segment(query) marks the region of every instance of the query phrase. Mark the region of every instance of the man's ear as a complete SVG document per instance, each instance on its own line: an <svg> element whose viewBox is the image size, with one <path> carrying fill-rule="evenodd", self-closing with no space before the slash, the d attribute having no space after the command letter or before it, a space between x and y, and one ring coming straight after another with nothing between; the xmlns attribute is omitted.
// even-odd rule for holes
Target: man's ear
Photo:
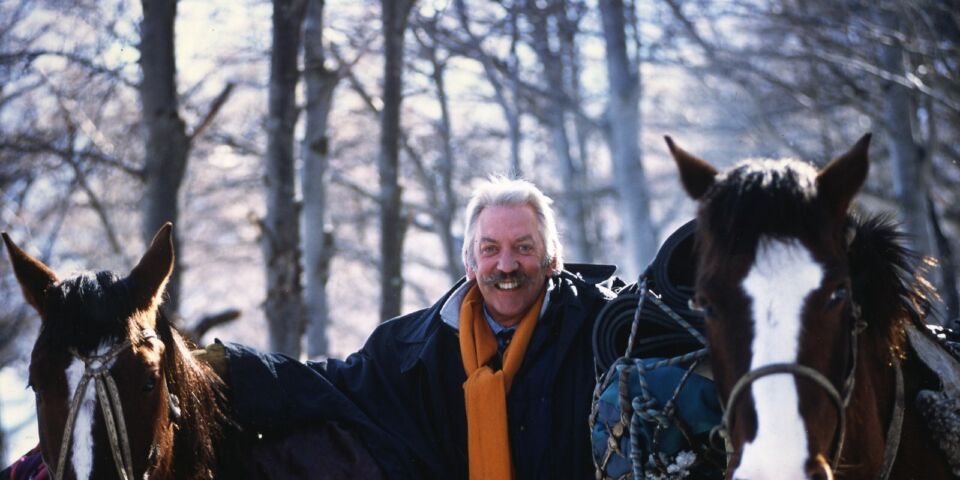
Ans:
<svg viewBox="0 0 960 480"><path fill-rule="evenodd" d="M556 258L553 258L549 263L546 269L545 274L548 278L553 276L558 273L559 269L558 268L558 262Z"/></svg>
<svg viewBox="0 0 960 480"><path fill-rule="evenodd" d="M469 264L469 262L464 262L464 264L466 275L467 280L470 281L475 280L477 275L476 276L476 272Z"/></svg>

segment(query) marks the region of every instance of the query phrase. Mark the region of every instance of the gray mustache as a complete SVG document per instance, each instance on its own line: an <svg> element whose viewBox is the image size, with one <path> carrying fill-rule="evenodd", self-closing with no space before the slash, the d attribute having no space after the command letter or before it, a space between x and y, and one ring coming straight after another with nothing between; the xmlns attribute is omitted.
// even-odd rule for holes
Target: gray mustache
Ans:
<svg viewBox="0 0 960 480"><path fill-rule="evenodd" d="M516 272L508 273L498 272L480 279L483 284L487 286L491 286L504 281L515 281L522 286L530 282L530 277L522 272Z"/></svg>

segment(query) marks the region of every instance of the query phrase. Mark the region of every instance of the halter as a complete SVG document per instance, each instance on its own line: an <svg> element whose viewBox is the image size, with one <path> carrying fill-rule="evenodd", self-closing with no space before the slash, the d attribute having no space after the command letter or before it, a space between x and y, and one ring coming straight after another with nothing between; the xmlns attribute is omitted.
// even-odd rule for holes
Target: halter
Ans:
<svg viewBox="0 0 960 480"><path fill-rule="evenodd" d="M133 341L128 339L117 344L105 354L86 356L80 354L74 349L70 349L71 355L84 362L84 373L76 388L65 425L56 469L47 466L54 480L61 480L79 408L87 386L92 378L97 394L96 399L102 410L112 454L120 480L133 480L133 465L128 435L119 394L116 383L110 374L108 364L124 351L133 346ZM152 329L143 329L137 339L138 343L151 338L158 338Z"/></svg>
<svg viewBox="0 0 960 480"><path fill-rule="evenodd" d="M751 384L763 377L778 374L788 374L809 379L827 393L838 412L839 425L835 433L833 443L835 447L830 467L836 472L845 438L846 420L845 412L850 402L854 388L857 365L859 336L867 327L866 322L862 320L860 306L854 302L852 306L853 324L851 331L849 368L839 392L828 378L813 368L797 363L779 363L767 365L747 372L734 384L724 410L720 432L724 440L728 458L735 452L729 432L735 403ZM896 377L896 394L893 413L888 427L882 468L879 478L884 479L888 478L898 450L903 418L904 404L904 384L899 360L895 357L893 361Z"/></svg>

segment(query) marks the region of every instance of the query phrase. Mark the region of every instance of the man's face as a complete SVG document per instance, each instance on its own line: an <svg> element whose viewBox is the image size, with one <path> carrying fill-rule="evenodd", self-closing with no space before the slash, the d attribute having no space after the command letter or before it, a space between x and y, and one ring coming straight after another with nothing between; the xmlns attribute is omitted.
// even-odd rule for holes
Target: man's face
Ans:
<svg viewBox="0 0 960 480"><path fill-rule="evenodd" d="M483 209L477 220L473 248L477 263L476 268L466 265L468 279L476 279L487 310L499 324L509 327L517 324L538 298L543 289L547 277L553 274L553 267L543 267L546 249L538 228L538 220L531 206L490 206Z"/></svg>

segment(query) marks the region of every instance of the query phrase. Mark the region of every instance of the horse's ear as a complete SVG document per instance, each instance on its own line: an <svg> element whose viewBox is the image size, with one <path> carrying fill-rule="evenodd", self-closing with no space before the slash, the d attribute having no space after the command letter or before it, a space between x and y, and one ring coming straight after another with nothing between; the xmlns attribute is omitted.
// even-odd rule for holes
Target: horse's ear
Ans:
<svg viewBox="0 0 960 480"><path fill-rule="evenodd" d="M664 136L665 140L678 167L682 183L689 196L696 200L700 199L714 183L718 171L706 161L687 152L676 145L670 136Z"/></svg>
<svg viewBox="0 0 960 480"><path fill-rule="evenodd" d="M43 316L42 307L47 289L58 281L56 274L47 266L18 247L4 231L2 237L5 244L16 276L27 302L33 306Z"/></svg>
<svg viewBox="0 0 960 480"><path fill-rule="evenodd" d="M172 233L172 224L168 222L160 228L154 237L147 251L128 277L131 285L134 307L140 310L152 310L159 304L167 282L173 270L174 260L174 255Z"/></svg>
<svg viewBox="0 0 960 480"><path fill-rule="evenodd" d="M847 152L830 161L817 175L818 194L823 200L825 205L829 205L836 209L835 212L839 215L845 214L851 201L865 181L869 170L868 151L871 135L867 133Z"/></svg>

